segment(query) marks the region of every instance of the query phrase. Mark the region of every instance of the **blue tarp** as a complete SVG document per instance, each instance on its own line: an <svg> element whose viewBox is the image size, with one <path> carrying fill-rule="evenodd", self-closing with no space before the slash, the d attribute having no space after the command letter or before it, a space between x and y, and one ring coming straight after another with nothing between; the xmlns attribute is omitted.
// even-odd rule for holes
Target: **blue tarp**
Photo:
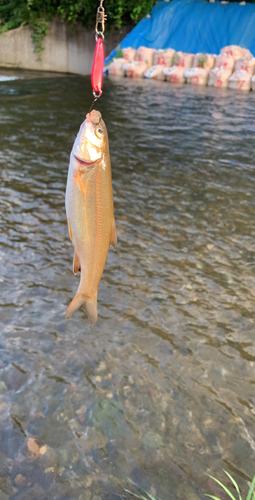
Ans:
<svg viewBox="0 0 255 500"><path fill-rule="evenodd" d="M144 17L120 44L120 48L132 47L136 49L141 46L158 49L172 48L176 50L191 53L203 52L219 54L221 48L229 44L239 45L249 49L255 56L255 4L248 3L244 5L235 2L223 5L218 1L210 3L205 0L174 0L170 2L162 0L151 11L151 17ZM106 62L115 55L116 51L112 51Z"/></svg>

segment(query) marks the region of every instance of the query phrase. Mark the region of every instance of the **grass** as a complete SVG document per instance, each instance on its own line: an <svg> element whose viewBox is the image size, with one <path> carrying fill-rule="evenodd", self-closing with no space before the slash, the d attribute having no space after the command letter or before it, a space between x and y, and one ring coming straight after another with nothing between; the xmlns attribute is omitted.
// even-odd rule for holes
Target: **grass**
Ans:
<svg viewBox="0 0 255 500"><path fill-rule="evenodd" d="M252 481L247 495L245 500L255 500L255 475ZM236 498L224 484L217 479L212 476L209 475L209 477L219 484L231 499L232 500L236 500ZM242 500L242 497L240 493L240 489L239 489L238 485L231 475L226 471L224 470L225 474L226 474L233 484L235 488L238 495L238 500ZM217 497L212 495L206 494L204 495L206 496L213 499L214 500L222 500Z"/></svg>
<svg viewBox="0 0 255 500"><path fill-rule="evenodd" d="M143 491L146 496L134 493L129 490L125 489L125 491L133 496L142 500L161 500L158 498L156 499L156 498L147 492L142 488L137 486L133 481L129 479L129 482L138 488L142 491Z"/></svg>
<svg viewBox="0 0 255 500"><path fill-rule="evenodd" d="M221 486L224 491L229 496L231 500L243 500L241 495L239 487L237 483L234 479L228 472L224 470L225 473L230 480L233 484L236 490L238 497L236 498L224 484L213 476L209 475L208 476ZM133 481L129 479L129 482L141 490L145 494L138 494L134 493L129 490L125 489L125 491L133 496L142 500L160 500L159 498L157 499L147 492L142 488L137 485ZM255 500L255 475L249 489L246 497L244 500ZM214 500L221 500L220 498L209 494L204 495Z"/></svg>

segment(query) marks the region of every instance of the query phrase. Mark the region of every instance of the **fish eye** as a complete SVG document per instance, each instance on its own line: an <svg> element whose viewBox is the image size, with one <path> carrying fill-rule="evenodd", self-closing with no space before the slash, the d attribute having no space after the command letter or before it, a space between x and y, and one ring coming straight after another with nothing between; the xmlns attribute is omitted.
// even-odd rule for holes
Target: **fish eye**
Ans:
<svg viewBox="0 0 255 500"><path fill-rule="evenodd" d="M103 130L101 128L97 128L99 129L96 129L96 134L100 139L103 135Z"/></svg>

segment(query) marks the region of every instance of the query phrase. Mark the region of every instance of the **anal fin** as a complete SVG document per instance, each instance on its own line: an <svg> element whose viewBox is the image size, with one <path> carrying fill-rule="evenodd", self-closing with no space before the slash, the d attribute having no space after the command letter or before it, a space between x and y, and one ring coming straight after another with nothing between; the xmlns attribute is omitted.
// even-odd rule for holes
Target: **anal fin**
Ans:
<svg viewBox="0 0 255 500"><path fill-rule="evenodd" d="M73 239L71 226L69 218L67 218L68 227L69 233L69 235L72 242L72 238Z"/></svg>
<svg viewBox="0 0 255 500"><path fill-rule="evenodd" d="M110 241L110 246L114 249L112 250L116 250L117 242L117 234L115 220L113 217L112 228L111 227Z"/></svg>
<svg viewBox="0 0 255 500"><path fill-rule="evenodd" d="M73 273L76 275L80 270L81 272L81 267L80 260L78 254L76 250L74 250L73 265Z"/></svg>

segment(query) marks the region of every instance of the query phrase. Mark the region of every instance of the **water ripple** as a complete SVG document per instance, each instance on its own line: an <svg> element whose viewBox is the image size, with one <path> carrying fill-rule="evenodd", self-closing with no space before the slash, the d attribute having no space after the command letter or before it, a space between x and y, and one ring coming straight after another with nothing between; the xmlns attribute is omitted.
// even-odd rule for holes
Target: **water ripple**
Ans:
<svg viewBox="0 0 255 500"><path fill-rule="evenodd" d="M234 471L241 486L252 478L255 446L254 349L255 257L254 230L255 186L253 148L255 126L254 93L244 94L219 89L169 85L163 82L106 79L103 97L98 105L108 126L112 164L118 246L117 253L110 252L99 289L99 322L92 331L81 311L69 323L64 320L65 308L75 293L79 279L72 275L72 247L68 236L64 203L65 187L70 150L79 126L91 104L90 81L79 77L45 78L26 73L24 79L0 82L1 184L0 285L1 289L0 396L0 491L4 499L114 499L129 487L128 476L158 498L203 498L203 493L218 493L204 473L208 471L220 478L223 467ZM33 452L29 451L28 437L35 439Z"/></svg>

